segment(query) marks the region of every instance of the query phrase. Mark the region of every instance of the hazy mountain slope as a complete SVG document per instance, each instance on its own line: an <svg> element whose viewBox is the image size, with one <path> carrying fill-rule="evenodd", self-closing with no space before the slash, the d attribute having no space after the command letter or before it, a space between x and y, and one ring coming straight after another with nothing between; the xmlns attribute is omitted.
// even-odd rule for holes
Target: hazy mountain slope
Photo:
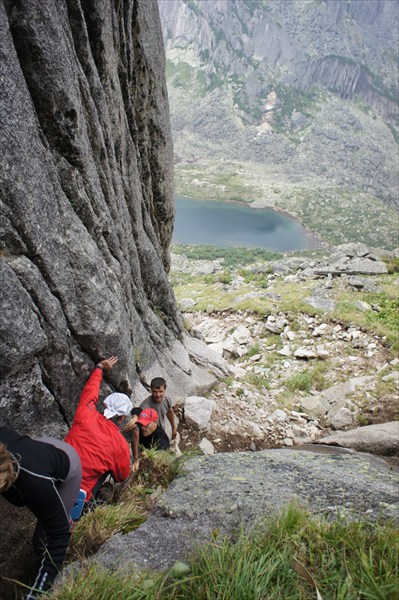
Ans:
<svg viewBox="0 0 399 600"><path fill-rule="evenodd" d="M370 203L382 210L382 221L393 221L396 213L384 213L382 202L389 206L397 204L397 50L398 12L396 2L378 0L338 2L330 0L300 1L268 1L222 0L211 2L199 0L158 0L167 51L167 73L177 165L176 172L177 191L196 196L213 196L248 199L294 211L303 219L301 196L322 200L327 190L337 214L347 210L348 201L361 221L364 207ZM396 243L392 232L391 246ZM358 241L364 239L360 230Z"/></svg>

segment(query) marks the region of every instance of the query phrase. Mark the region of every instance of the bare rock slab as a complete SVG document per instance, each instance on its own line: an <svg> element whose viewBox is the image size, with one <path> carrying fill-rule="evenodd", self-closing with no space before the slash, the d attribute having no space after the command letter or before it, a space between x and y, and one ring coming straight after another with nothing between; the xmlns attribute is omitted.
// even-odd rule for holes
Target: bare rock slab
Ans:
<svg viewBox="0 0 399 600"><path fill-rule="evenodd" d="M399 456L399 421L393 421L383 424L371 425L358 428L349 431L332 434L321 439L316 443L350 448L369 453L388 456Z"/></svg>
<svg viewBox="0 0 399 600"><path fill-rule="evenodd" d="M384 460L363 455L325 448L319 453L303 450L279 449L257 452L225 453L191 459L187 462L185 475L175 480L161 497L149 518L140 528L126 535L119 534L110 539L92 559L107 569L138 567L163 570L169 567L177 560L185 560L195 546L211 539L212 531L217 529L223 534L231 533L243 525L247 530L254 526L258 519L267 517L273 510L281 508L291 501L295 501L307 507L313 513L330 517L340 514L357 516L364 515L372 521L379 517L398 518L399 510L398 494L399 474L389 468Z"/></svg>

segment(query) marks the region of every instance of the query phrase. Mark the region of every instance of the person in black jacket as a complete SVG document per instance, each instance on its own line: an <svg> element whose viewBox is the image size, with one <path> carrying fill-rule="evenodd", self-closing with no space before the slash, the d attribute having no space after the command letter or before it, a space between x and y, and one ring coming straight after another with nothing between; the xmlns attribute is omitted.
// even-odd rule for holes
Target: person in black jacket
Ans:
<svg viewBox="0 0 399 600"><path fill-rule="evenodd" d="M33 538L33 545L40 561L38 573L32 588L25 599L31 600L50 588L64 560L70 537L70 513L79 492L81 480L81 464L78 454L69 444L52 438L43 438L36 440L0 426L0 492L11 503L17 506L26 506L37 517L38 521Z"/></svg>

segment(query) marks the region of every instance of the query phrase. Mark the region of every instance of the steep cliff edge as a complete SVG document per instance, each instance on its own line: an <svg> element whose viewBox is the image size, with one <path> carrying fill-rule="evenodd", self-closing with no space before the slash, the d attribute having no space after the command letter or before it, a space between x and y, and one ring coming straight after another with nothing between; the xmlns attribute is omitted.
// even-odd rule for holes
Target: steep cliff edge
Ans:
<svg viewBox="0 0 399 600"><path fill-rule="evenodd" d="M174 212L172 173L172 148L164 70L164 51L156 1L141 0L94 2L21 0L1 2L1 111L4 117L1 138L2 217L1 254L2 312L0 342L1 379L0 383L1 423L27 431L62 435L72 417L81 386L97 359L114 353L121 358L115 373L110 376L110 386L133 394L136 400L147 394L144 386L156 374L166 374L177 391L210 385L213 377L201 371L201 384L184 344L184 330L167 277Z"/></svg>

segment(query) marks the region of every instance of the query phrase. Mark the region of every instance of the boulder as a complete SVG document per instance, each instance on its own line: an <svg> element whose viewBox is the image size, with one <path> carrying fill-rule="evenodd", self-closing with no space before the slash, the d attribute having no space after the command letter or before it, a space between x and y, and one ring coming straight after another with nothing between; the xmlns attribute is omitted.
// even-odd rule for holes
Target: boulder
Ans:
<svg viewBox="0 0 399 600"><path fill-rule="evenodd" d="M284 410L278 409L277 409L270 415L269 419L272 419L282 423L283 422L284 422L288 419L288 415L287 414Z"/></svg>
<svg viewBox="0 0 399 600"><path fill-rule="evenodd" d="M344 432L336 433L319 439L317 443L321 444L344 447L380 455L395 456L399 456L399 421L388 422L388 423L366 426L354 429Z"/></svg>
<svg viewBox="0 0 399 600"><path fill-rule="evenodd" d="M230 368L228 364L222 356L199 340L185 333L184 338L184 344L188 352L191 361L200 367L204 370L212 372L217 377L227 377L230 373ZM204 376L206 379L206 372L204 372Z"/></svg>
<svg viewBox="0 0 399 600"><path fill-rule="evenodd" d="M361 376L352 378L342 383L337 384L326 389L321 392L321 394L328 402L336 404L340 402L343 397L353 393L357 390L364 388L367 389L374 380L373 376L364 375L366 376Z"/></svg>
<svg viewBox="0 0 399 600"><path fill-rule="evenodd" d="M319 337L325 335L328 331L329 327L328 324L324 323L321 324L313 330L312 335L314 337Z"/></svg>
<svg viewBox="0 0 399 600"><path fill-rule="evenodd" d="M344 428L349 426L353 424L353 414L347 407L342 407L338 409L335 415L331 420L331 426L336 430Z"/></svg>
<svg viewBox="0 0 399 600"><path fill-rule="evenodd" d="M330 311L334 311L335 309L335 302L327 298L325 298L318 296L312 296L306 298L306 302L316 309L320 309L320 310L329 312Z"/></svg>
<svg viewBox="0 0 399 600"><path fill-rule="evenodd" d="M367 256L371 251L369 247L365 244L359 243L348 243L342 244L337 246L334 254L331 255L332 259L336 255L341 256L343 255L350 258Z"/></svg>
<svg viewBox="0 0 399 600"><path fill-rule="evenodd" d="M330 410L331 404L325 399L320 395L318 396L311 396L303 398L299 401L302 407L303 412L310 416L312 418L316 418L324 415Z"/></svg>
<svg viewBox="0 0 399 600"><path fill-rule="evenodd" d="M294 354L295 358L299 359L303 359L307 360L317 358L317 354L315 350L313 348L304 346L297 349Z"/></svg>
<svg viewBox="0 0 399 600"><path fill-rule="evenodd" d="M200 442L199 446L202 451L204 455L210 456L214 454L215 453L215 449L212 443L206 438L202 438L201 442Z"/></svg>
<svg viewBox="0 0 399 600"><path fill-rule="evenodd" d="M194 299L190 298L182 298L179 302L181 308L185 309L189 309L195 306L196 302Z"/></svg>
<svg viewBox="0 0 399 600"><path fill-rule="evenodd" d="M192 426L196 429L201 430L206 429L209 424L212 412L216 406L215 401L204 397L194 396L186 397L184 408L184 417L187 424Z"/></svg>
<svg viewBox="0 0 399 600"><path fill-rule="evenodd" d="M239 325L231 335L231 336L236 343L240 345L249 343L252 341L252 337L251 333L248 328L243 325Z"/></svg>
<svg viewBox="0 0 399 600"><path fill-rule="evenodd" d="M281 333L288 324L288 322L286 318L282 317L276 317L273 315L269 315L265 324L266 328L273 333Z"/></svg>
<svg viewBox="0 0 399 600"><path fill-rule="evenodd" d="M318 345L316 348L317 357L322 360L325 360L329 358L330 356L330 352L322 345Z"/></svg>
<svg viewBox="0 0 399 600"><path fill-rule="evenodd" d="M288 357L292 355L292 351L289 345L284 345L281 349L277 351L278 354L284 356Z"/></svg>
<svg viewBox="0 0 399 600"><path fill-rule="evenodd" d="M345 272L352 274L384 274L388 273L387 265L381 261L370 260L369 258L353 258L350 262L345 268Z"/></svg>

